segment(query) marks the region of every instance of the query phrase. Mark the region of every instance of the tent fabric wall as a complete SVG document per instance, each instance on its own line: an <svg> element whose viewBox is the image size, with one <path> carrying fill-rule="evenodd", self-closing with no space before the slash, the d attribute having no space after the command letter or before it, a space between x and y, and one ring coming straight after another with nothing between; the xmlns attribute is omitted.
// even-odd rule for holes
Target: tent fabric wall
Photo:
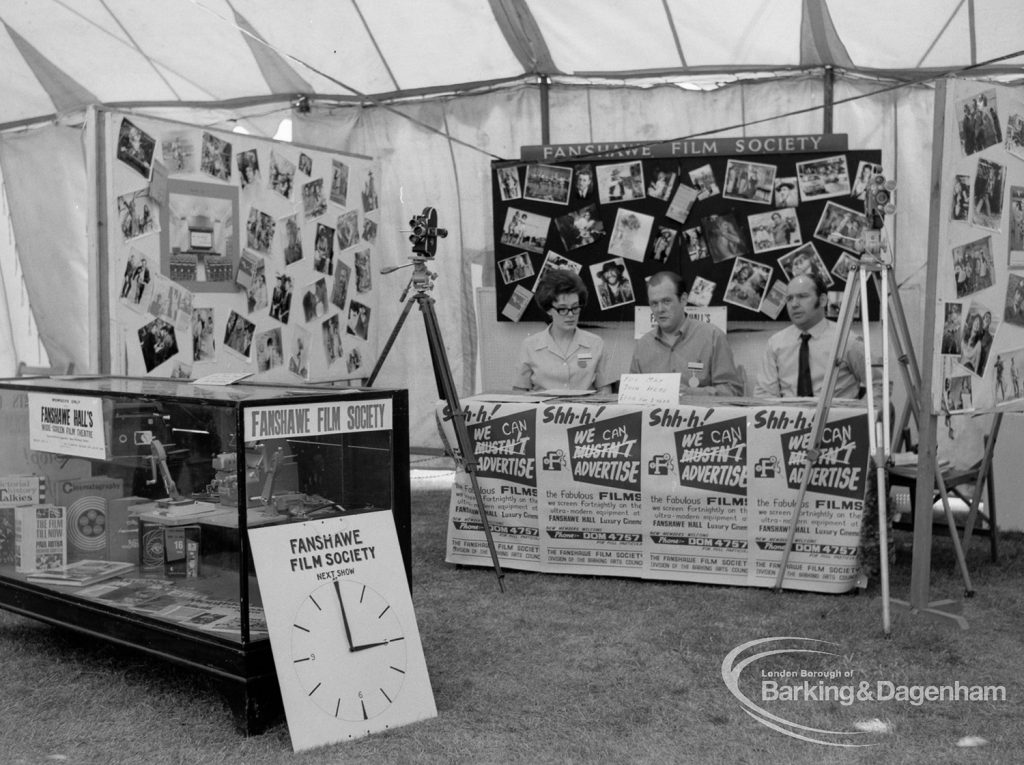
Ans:
<svg viewBox="0 0 1024 765"><path fill-rule="evenodd" d="M73 361L77 369L90 369L90 292L87 235L87 208L88 190L82 129L54 125L18 134L0 134L0 163L8 192L8 198L19 258L34 319L51 364L61 368Z"/></svg>

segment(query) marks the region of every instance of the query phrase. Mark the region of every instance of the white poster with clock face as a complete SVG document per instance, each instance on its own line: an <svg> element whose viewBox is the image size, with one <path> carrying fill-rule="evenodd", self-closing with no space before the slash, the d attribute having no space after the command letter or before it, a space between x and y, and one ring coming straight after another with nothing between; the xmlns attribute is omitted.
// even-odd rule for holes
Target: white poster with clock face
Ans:
<svg viewBox="0 0 1024 765"><path fill-rule="evenodd" d="M437 714L392 515L390 510L248 530L274 657L294 752L353 739L433 717Z"/></svg>

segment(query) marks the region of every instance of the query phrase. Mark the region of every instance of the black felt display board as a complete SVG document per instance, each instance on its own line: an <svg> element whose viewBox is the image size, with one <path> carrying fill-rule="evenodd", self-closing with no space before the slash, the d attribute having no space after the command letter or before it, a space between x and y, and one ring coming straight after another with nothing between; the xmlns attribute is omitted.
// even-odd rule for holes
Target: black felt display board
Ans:
<svg viewBox="0 0 1024 765"><path fill-rule="evenodd" d="M858 256L857 233L867 226L860 173L868 165L880 171L880 150L844 151L817 153L694 156L636 159L590 158L561 162L500 161L492 163L492 184L497 320L515 320L514 306L526 304L519 321L544 321L544 316L531 297L546 262L576 268L591 294L580 321L633 321L635 304L647 305L644 279L659 270L680 272L692 284L696 276L713 283L709 305L727 305L729 322L786 320L785 309L775 316L761 311L761 300L777 282L783 287L796 267L804 266L806 252L831 281L832 300L840 298L846 281L838 274ZM808 192L795 207L782 206L775 193L781 179L797 179L800 165L798 188ZM607 266L613 277L618 270L631 288L616 298L606 291L600 272ZM678 203L689 189L700 192L683 220ZM580 198L576 183L587 167L591 173L590 194ZM877 293L869 289L870 318L878 318ZM685 233L696 227L703 229L704 244ZM715 184L707 186L708 168Z"/></svg>

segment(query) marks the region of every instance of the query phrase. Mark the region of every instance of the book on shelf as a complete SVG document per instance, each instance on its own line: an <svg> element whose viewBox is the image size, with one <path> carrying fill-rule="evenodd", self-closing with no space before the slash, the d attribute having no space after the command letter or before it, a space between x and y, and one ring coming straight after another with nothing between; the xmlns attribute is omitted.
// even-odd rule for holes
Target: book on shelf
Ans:
<svg viewBox="0 0 1024 765"><path fill-rule="evenodd" d="M135 569L135 565L127 562L85 559L59 567L33 573L27 576L28 581L63 586L83 587L131 572Z"/></svg>
<svg viewBox="0 0 1024 765"><path fill-rule="evenodd" d="M14 511L15 527L15 570L19 573L33 573L37 571L60 567L67 564L67 531L65 523L66 511L65 506L45 505L16 507Z"/></svg>

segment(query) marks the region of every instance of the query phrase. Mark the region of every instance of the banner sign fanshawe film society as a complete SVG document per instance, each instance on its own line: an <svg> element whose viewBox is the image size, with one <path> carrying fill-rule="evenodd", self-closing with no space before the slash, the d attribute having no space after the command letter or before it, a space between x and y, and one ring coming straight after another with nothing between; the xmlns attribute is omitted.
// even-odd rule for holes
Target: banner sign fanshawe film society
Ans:
<svg viewBox="0 0 1024 765"><path fill-rule="evenodd" d="M747 586L773 587L806 464L805 457L810 443L813 408L792 405L634 406L554 400L531 403L491 402L479 396L464 402L486 509L503 567L549 572L610 575ZM822 455L812 469L788 566L787 583L793 588L832 593L846 592L855 587L868 453L865 409L832 406L820 445ZM449 519L447 560L452 563L487 566L491 563L469 478L459 471L453 491Z"/></svg>

